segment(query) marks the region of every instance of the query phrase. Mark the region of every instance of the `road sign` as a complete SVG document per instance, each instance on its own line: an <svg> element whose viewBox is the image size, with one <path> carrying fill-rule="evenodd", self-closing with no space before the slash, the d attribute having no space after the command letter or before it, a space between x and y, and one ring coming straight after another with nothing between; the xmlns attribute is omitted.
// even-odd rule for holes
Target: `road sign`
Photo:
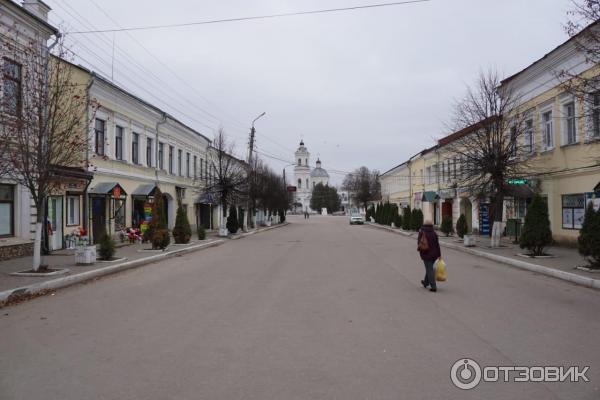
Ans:
<svg viewBox="0 0 600 400"><path fill-rule="evenodd" d="M515 185L524 185L528 184L528 180L526 179L508 179L507 182L508 184Z"/></svg>
<svg viewBox="0 0 600 400"><path fill-rule="evenodd" d="M287 191L290 192L296 192L297 190L296 186L287 186Z"/></svg>

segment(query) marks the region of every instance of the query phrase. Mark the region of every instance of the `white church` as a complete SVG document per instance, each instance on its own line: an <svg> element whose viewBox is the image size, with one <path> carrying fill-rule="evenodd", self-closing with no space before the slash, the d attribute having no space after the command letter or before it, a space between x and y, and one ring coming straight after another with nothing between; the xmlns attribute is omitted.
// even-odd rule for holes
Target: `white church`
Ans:
<svg viewBox="0 0 600 400"><path fill-rule="evenodd" d="M310 207L311 196L313 187L320 183L327 185L329 181L329 175L326 170L321 167L321 161L317 159L315 168L311 168L310 163L310 155L302 140L295 154L296 164L294 168L294 179L297 189L294 201L295 205L303 211L314 212Z"/></svg>

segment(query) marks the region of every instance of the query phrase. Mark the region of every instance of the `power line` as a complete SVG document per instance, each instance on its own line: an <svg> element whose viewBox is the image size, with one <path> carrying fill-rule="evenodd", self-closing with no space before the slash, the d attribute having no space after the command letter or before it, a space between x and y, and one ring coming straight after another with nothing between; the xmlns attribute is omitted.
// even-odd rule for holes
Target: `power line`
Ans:
<svg viewBox="0 0 600 400"><path fill-rule="evenodd" d="M360 10L374 8L396 6L428 2L431 0L410 0L404 1L372 4L366 5L347 7L313 10L274 14L254 16L220 19L185 23L158 25L153 25L133 27L79 31L69 32L72 34L79 34L102 33L114 32L131 31L150 30L181 27L212 24L253 20L269 19L305 15Z"/></svg>

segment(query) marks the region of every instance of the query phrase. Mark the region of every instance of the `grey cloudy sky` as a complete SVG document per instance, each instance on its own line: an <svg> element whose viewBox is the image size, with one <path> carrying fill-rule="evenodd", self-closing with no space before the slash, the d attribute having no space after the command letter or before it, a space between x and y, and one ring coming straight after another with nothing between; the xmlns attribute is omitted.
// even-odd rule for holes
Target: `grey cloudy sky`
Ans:
<svg viewBox="0 0 600 400"><path fill-rule="evenodd" d="M209 137L221 125L235 141L239 154L245 154L250 123L255 116L266 110L267 115L256 124L258 150L290 161L301 136L315 159L318 153L326 169L348 171L363 165L384 171L403 161L445 133L445 123L450 119L453 100L463 94L466 85L473 82L481 69L496 68L502 75L512 75L567 39L562 27L570 0L433 0L427 3L346 12L115 34L115 62L111 63L113 34L73 35L68 40L84 65L110 76L113 64L115 81L148 101L166 109ZM378 3L378 0L230 0L224 1L190 0L46 0L52 8L51 21L71 30L148 25L186 22ZM277 170L285 163L264 157ZM343 177L332 173L333 183L339 183Z"/></svg>

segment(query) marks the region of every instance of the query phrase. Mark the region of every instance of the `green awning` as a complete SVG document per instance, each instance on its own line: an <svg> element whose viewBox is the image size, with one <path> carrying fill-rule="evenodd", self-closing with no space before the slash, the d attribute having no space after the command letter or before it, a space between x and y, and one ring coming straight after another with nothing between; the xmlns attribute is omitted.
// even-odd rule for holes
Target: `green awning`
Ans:
<svg viewBox="0 0 600 400"><path fill-rule="evenodd" d="M432 203L436 201L439 197L436 192L432 191L424 191L422 197L422 201L428 202Z"/></svg>

